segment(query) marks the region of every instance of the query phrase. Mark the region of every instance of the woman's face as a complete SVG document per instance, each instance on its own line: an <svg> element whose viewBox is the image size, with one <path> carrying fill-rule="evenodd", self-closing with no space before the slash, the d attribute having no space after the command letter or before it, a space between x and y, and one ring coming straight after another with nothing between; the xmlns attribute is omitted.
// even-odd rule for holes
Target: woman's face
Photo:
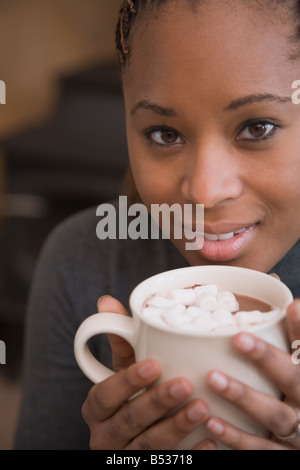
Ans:
<svg viewBox="0 0 300 470"><path fill-rule="evenodd" d="M168 4L147 20L138 22L134 27L133 46L124 77L124 85L129 151L132 170L140 196L149 209L152 204L204 204L205 210L204 228L205 236L203 248L195 251L185 249L186 239L172 241L191 265L224 264L247 267L267 272L286 254L300 237L300 107L292 103L292 82L300 78L300 60L289 58L288 38L292 32L292 24L280 20L280 15L263 8L255 11L243 6L230 7L215 1L213 6L193 11L186 5Z"/></svg>

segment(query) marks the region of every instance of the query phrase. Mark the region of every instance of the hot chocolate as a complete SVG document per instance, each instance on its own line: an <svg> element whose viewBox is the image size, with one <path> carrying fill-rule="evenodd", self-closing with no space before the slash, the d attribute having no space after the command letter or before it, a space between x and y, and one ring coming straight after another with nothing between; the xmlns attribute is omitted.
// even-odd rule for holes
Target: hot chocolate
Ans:
<svg viewBox="0 0 300 470"><path fill-rule="evenodd" d="M236 332L247 329L248 327L268 321L275 317L279 312L270 305L258 299L222 290L212 283L208 285L198 285L156 293L149 297L144 304L143 309L143 315L156 324L160 324L172 328L184 330L204 332L216 332L229 331Z"/></svg>

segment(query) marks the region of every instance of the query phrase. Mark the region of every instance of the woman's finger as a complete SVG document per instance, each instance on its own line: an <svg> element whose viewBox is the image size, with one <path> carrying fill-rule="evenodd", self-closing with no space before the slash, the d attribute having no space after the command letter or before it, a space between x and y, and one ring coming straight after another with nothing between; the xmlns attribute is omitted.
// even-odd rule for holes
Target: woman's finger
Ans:
<svg viewBox="0 0 300 470"><path fill-rule="evenodd" d="M289 445L274 441L251 434L249 434L233 426L220 418L212 417L207 420L206 425L207 430L212 434L212 436L220 441L228 447L234 450L287 450L293 448Z"/></svg>
<svg viewBox="0 0 300 470"><path fill-rule="evenodd" d="M119 404L112 395L119 394L119 400L124 391L119 389L127 388L127 394L134 391L134 387L138 382L140 385L140 379L135 376L138 366L144 367L150 365L145 362L132 365L125 381L121 382L126 377L125 370L118 373L119 384L117 388L111 380L106 389L98 387L97 395L91 398L89 415L86 420L90 422L91 438L91 447L97 449L122 449L129 445L129 449L156 449L171 448L204 421L208 415L208 407L200 400L194 400L186 404L184 408L174 413L175 409L187 402L191 398L192 388L190 382L183 378L177 378L156 386L128 401ZM95 412L91 420L91 410L98 410L97 415L98 421L95 420ZM169 418L162 421L168 414ZM128 378L131 384L128 388ZM124 394L121 399L124 400Z"/></svg>
<svg viewBox="0 0 300 470"><path fill-rule="evenodd" d="M113 367L116 372L124 368L126 368L130 365L135 362L135 358L134 351L130 344L124 339L117 335L107 334L112 350L112 357ZM116 299L112 297L107 295L100 298L97 304L99 314L105 312L117 313L126 316L130 316L129 314L122 304Z"/></svg>
<svg viewBox="0 0 300 470"><path fill-rule="evenodd" d="M140 432L137 432L137 437L125 448L129 450L159 450L172 449L207 419L208 415L208 409L205 403L199 399L195 399L191 401L183 407L163 420L159 419L172 412L179 403L183 404L183 397L177 397L177 389L175 397L164 385L164 393L165 397L160 397L160 403L154 402L147 405L148 411L140 416ZM174 385L178 386L178 380L170 382L169 387ZM138 409L143 406L141 399ZM135 409L131 411L135 412Z"/></svg>
<svg viewBox="0 0 300 470"><path fill-rule="evenodd" d="M292 302L292 304L288 306L286 317L287 315L287 328L290 340L292 345L294 341L299 341L300 344L300 300L298 299L297 299Z"/></svg>
<svg viewBox="0 0 300 470"><path fill-rule="evenodd" d="M134 364L129 367L113 375L104 381L93 386L90 390L82 409L83 416L86 422L99 422L109 418L128 400L135 394L153 383L159 378L161 371L159 364L153 360L146 360Z"/></svg>
<svg viewBox="0 0 300 470"><path fill-rule="evenodd" d="M210 439L205 439L207 440L203 441L200 443L195 447L191 450L217 450L218 448L217 444L212 440Z"/></svg>
<svg viewBox="0 0 300 470"><path fill-rule="evenodd" d="M249 333L243 332L235 336L232 343L235 349L254 364L259 369L272 380L294 405L300 407L300 367L292 362L291 356L287 353L260 339Z"/></svg>
<svg viewBox="0 0 300 470"><path fill-rule="evenodd" d="M280 280L280 277L275 273L270 273L270 277L271 276L279 280Z"/></svg>
<svg viewBox="0 0 300 470"><path fill-rule="evenodd" d="M232 378L220 371L214 370L207 375L206 382L210 389L220 396L233 404L243 411L256 422L269 431L273 433L285 436L292 433L296 422L298 418L296 411L289 405L279 400L264 393L258 391Z"/></svg>

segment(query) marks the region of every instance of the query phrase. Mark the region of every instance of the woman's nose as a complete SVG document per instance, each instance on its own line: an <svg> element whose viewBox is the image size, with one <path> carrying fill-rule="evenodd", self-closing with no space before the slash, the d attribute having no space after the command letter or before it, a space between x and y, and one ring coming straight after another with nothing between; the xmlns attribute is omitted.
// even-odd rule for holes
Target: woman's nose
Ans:
<svg viewBox="0 0 300 470"><path fill-rule="evenodd" d="M191 150L187 158L185 168L184 179L182 185L182 193L185 199L198 204L204 204L206 209L211 208L222 202L232 199L237 199L241 194L243 190L243 183L241 179L241 167L240 156L234 154L234 150L230 150L224 144L222 145L215 140L215 141L200 145L193 151Z"/></svg>

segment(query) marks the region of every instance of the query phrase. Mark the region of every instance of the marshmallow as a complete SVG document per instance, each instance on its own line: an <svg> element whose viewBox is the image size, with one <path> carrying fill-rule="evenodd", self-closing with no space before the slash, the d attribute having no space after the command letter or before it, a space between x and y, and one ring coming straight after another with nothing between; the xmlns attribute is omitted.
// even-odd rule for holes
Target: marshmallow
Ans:
<svg viewBox="0 0 300 470"><path fill-rule="evenodd" d="M185 331L201 331L206 332L218 330L223 331L229 331L235 333L248 326L272 320L279 312L278 308L270 312L263 313L257 310L249 311L239 311L239 304L234 294L226 291L220 291L216 285L210 284L208 285L173 289L165 293L154 294L147 301L143 309L143 315L154 324L167 326Z"/></svg>
<svg viewBox="0 0 300 470"><path fill-rule="evenodd" d="M198 296L204 293L210 292L209 293L217 295L218 293L218 289L217 285L212 284L208 284L206 285L196 286L194 289L194 290L197 295Z"/></svg>
<svg viewBox="0 0 300 470"><path fill-rule="evenodd" d="M176 305L176 301L169 299L160 295L154 295L147 301L148 306L162 308L169 308L175 305Z"/></svg>
<svg viewBox="0 0 300 470"><path fill-rule="evenodd" d="M175 305L167 309L165 309L163 315L165 316L172 315L182 315L185 313L186 309L185 305L181 304L175 304Z"/></svg>
<svg viewBox="0 0 300 470"><path fill-rule="evenodd" d="M164 313L165 309L161 308L153 307L146 307L144 308L143 309L143 315L147 318L151 318L155 316L160 316Z"/></svg>
<svg viewBox="0 0 300 470"><path fill-rule="evenodd" d="M194 304L202 309L212 311L219 308L219 303L216 294L215 294L208 292L203 292L202 295L201 293Z"/></svg>
<svg viewBox="0 0 300 470"><path fill-rule="evenodd" d="M198 307L193 306L189 306L187 309L186 314L190 316L193 319L195 319L200 316L204 316L208 318L210 318L210 312L207 310L202 309Z"/></svg>
<svg viewBox="0 0 300 470"><path fill-rule="evenodd" d="M181 289L174 289L170 291L170 298L176 302L181 303L187 305L192 305L195 301L197 298L197 296L193 288L185 288Z"/></svg>
<svg viewBox="0 0 300 470"><path fill-rule="evenodd" d="M158 315L154 315L154 316L148 318L149 322L157 326L162 326L166 327L166 323L162 317L163 316Z"/></svg>
<svg viewBox="0 0 300 470"><path fill-rule="evenodd" d="M213 320L217 322L219 326L222 326L235 325L235 321L234 317L229 310L225 309L219 309L211 313L211 316Z"/></svg>
<svg viewBox="0 0 300 470"><path fill-rule="evenodd" d="M175 306L165 310L163 314L162 313L162 317L166 324L173 327L177 327L182 325L191 321L191 318L187 315L185 314L186 310L186 308L183 304L179 304Z"/></svg>
<svg viewBox="0 0 300 470"><path fill-rule="evenodd" d="M237 325L241 326L248 325L255 323L262 323L264 320L264 314L262 314L262 312L256 310L254 311L240 311L235 314L235 320L237 324Z"/></svg>
<svg viewBox="0 0 300 470"><path fill-rule="evenodd" d="M190 323L191 323L191 319L188 315L170 314L165 314L167 315L163 315L162 317L166 324L172 327L180 327L185 324Z"/></svg>
<svg viewBox="0 0 300 470"><path fill-rule="evenodd" d="M220 307L228 310L231 312L237 312L239 309L239 304L235 296L230 292L220 292L218 295L218 300Z"/></svg>

